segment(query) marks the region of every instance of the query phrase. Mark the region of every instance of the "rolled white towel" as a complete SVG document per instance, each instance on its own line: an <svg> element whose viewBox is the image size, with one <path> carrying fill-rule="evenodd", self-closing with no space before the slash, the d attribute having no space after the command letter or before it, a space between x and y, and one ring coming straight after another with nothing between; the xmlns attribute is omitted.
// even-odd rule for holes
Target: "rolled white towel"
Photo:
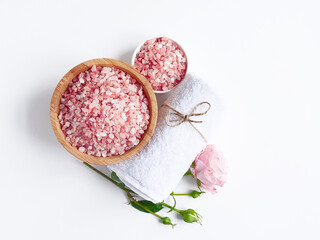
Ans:
<svg viewBox="0 0 320 240"><path fill-rule="evenodd" d="M173 111L166 107L160 107L157 125L154 134L148 144L137 155L126 161L113 165L107 166L110 170L116 172L120 179L131 189L143 198L155 202L161 201L170 195L174 188L179 182L194 160L197 155L207 144L196 130L192 126L189 122L184 122L175 127L168 127L165 121L166 114ZM201 80L191 75L187 75L185 79L174 89L169 97L164 103L184 114L190 114L196 105L202 102L210 102L211 108L206 115L192 117L192 119L203 121L202 123L193 123L196 128L209 140L216 131L218 124L221 110L216 97L208 86ZM205 103L198 108L196 112L204 112L208 107Z"/></svg>

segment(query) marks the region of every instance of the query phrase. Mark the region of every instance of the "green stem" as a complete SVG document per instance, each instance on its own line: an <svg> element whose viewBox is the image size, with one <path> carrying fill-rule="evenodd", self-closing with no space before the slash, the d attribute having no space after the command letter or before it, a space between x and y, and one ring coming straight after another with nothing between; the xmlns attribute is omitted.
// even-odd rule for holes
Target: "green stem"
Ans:
<svg viewBox="0 0 320 240"><path fill-rule="evenodd" d="M164 202L160 202L162 205L175 211L179 213L181 213L181 210L175 208L169 205Z"/></svg>
<svg viewBox="0 0 320 240"><path fill-rule="evenodd" d="M175 196L189 196L190 194L189 193L179 194L175 193L171 193L170 195Z"/></svg>
<svg viewBox="0 0 320 240"><path fill-rule="evenodd" d="M198 193L199 195L205 193L204 191L199 191L199 192L195 190L192 191L188 193L175 193L173 192L169 195L174 196L189 196L193 197L194 192Z"/></svg>
<svg viewBox="0 0 320 240"><path fill-rule="evenodd" d="M119 185L119 183L114 180L103 173L97 169L93 167L89 164L85 162L83 162L84 164L85 165L102 176L107 179L114 184L125 191L128 192L135 193L129 189L125 188L121 188Z"/></svg>

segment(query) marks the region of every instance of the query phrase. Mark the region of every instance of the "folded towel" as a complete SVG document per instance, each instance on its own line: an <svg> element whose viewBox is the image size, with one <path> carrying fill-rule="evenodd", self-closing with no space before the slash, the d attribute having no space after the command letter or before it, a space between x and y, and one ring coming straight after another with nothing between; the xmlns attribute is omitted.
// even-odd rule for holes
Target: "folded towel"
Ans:
<svg viewBox="0 0 320 240"><path fill-rule="evenodd" d="M123 162L113 165L107 166L110 170L116 172L119 178L131 189L143 198L155 202L161 201L170 195L174 188L179 182L194 160L197 155L207 144L196 130L192 126L189 122L184 122L178 126L174 127L168 127L164 119L168 113L173 111L166 107L160 107L158 119L154 134L145 148L132 158ZM199 79L191 75L187 75L185 79L174 89L165 103L182 113L186 114L190 114L195 106L202 102L210 102L211 108L207 114L200 116L193 117L194 120L200 120L204 122L192 124L209 140L215 132L219 118L220 109L215 96L207 85ZM197 112L205 111L205 104L197 108Z"/></svg>

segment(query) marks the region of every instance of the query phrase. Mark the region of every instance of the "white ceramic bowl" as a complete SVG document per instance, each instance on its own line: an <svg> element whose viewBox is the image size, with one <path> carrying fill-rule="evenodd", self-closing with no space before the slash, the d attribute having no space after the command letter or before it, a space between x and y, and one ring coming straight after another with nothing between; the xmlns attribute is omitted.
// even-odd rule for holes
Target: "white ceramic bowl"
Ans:
<svg viewBox="0 0 320 240"><path fill-rule="evenodd" d="M170 92L172 90L177 86L184 80L186 75L187 75L188 67L188 59L186 53L179 43L174 40L170 38L166 37L167 38L176 43L180 49L184 52L186 59L186 64L187 62L186 69L186 73L184 77L180 82L180 83L176 85L176 86L169 90L163 91L158 91L154 90L155 93L157 94L161 94ZM131 62L132 67L134 64L135 59L137 54L140 50L140 49L145 42L149 40L149 39L147 40L146 40L137 46L137 47L133 53L132 59ZM152 39L159 38L157 37L153 38L150 38ZM164 37L166 36L161 36Z"/></svg>

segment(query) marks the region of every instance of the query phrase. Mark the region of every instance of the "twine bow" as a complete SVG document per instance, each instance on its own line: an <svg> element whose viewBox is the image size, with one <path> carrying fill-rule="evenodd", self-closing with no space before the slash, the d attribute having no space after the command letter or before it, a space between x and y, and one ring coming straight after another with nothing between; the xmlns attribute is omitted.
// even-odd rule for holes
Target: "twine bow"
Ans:
<svg viewBox="0 0 320 240"><path fill-rule="evenodd" d="M191 118L194 117L205 115L210 109L212 105L208 102L201 102L195 106L190 114L184 114L175 109L169 105L165 104L161 105L164 107L166 107L173 111L173 112L167 114L165 118L166 125L170 127L175 127L185 122L189 122L193 128L197 131L206 143L207 143L207 141L203 134L195 127L193 123L202 123L202 121L200 120L195 120ZM208 105L208 107L206 111L201 112L197 113L196 110L202 105L206 105L204 104ZM179 118L170 119L168 119L172 116L176 116Z"/></svg>

